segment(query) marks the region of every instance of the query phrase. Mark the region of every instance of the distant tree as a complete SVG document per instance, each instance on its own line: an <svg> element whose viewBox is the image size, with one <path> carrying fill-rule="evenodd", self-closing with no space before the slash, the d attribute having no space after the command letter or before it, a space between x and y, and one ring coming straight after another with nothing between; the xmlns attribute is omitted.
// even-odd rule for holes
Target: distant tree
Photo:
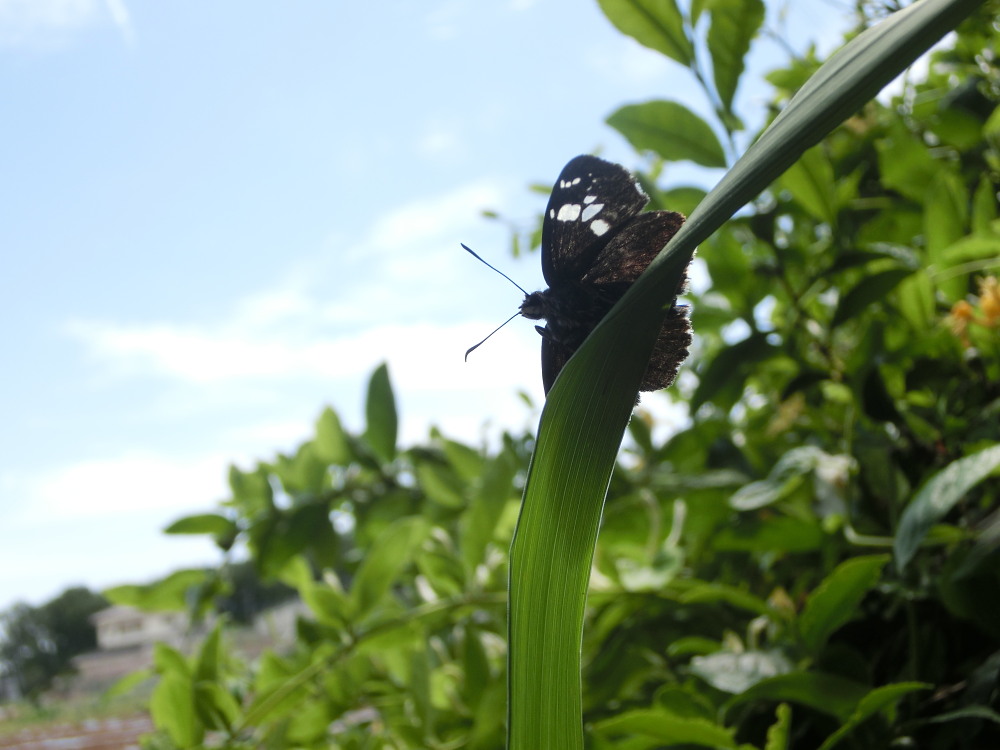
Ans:
<svg viewBox="0 0 1000 750"><path fill-rule="evenodd" d="M217 612L229 614L237 623L248 624L260 612L297 596L297 589L278 581L263 582L251 561L230 564L226 570L230 592L218 596L215 602Z"/></svg>
<svg viewBox="0 0 1000 750"><path fill-rule="evenodd" d="M52 638L56 645L57 653L65 656L67 660L77 655L94 649L97 645L96 630L90 619L93 614L107 607L109 603L103 596L84 587L74 587L67 590L41 607Z"/></svg>
<svg viewBox="0 0 1000 750"><path fill-rule="evenodd" d="M17 603L0 615L0 672L16 681L20 694L35 702L50 686L57 675L72 672L71 658L96 647L96 631L89 617L109 604L104 597L83 587L76 587L67 590L54 599L38 607L33 607L25 603Z"/></svg>

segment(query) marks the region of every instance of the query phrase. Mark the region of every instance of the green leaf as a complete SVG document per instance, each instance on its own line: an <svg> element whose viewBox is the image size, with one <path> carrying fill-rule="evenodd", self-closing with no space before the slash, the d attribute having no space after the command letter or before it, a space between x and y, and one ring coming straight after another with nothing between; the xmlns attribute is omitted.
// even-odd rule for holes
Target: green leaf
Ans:
<svg viewBox="0 0 1000 750"><path fill-rule="evenodd" d="M453 509L465 507L466 503L465 487L449 466L444 466L428 461L423 461L416 466L416 473L419 485L431 501L444 507Z"/></svg>
<svg viewBox="0 0 1000 750"><path fill-rule="evenodd" d="M900 310L912 328L917 331L926 331L935 321L936 309L935 290L930 277L924 269L918 269L908 277L903 279L896 290Z"/></svg>
<svg viewBox="0 0 1000 750"><path fill-rule="evenodd" d="M875 688L862 698L857 707L848 720L844 723L820 745L820 750L830 750L846 737L861 723L876 713L894 705L904 696L915 691L928 689L933 686L924 683L908 682L887 685Z"/></svg>
<svg viewBox="0 0 1000 750"><path fill-rule="evenodd" d="M869 691L867 686L838 676L819 672L793 672L762 680L731 699L727 705L727 710L744 703L759 701L788 702L807 706L838 719L842 722L848 719Z"/></svg>
<svg viewBox="0 0 1000 750"><path fill-rule="evenodd" d="M513 493L513 482L518 468L515 458L505 451L488 464L481 476L481 482L460 522L459 537L462 557L467 576L471 581L473 572L483 559L487 546L493 537L498 521Z"/></svg>
<svg viewBox="0 0 1000 750"><path fill-rule="evenodd" d="M330 711L326 701L316 698L302 702L289 718L288 739L290 747L324 747L328 744L323 741L326 737L331 721Z"/></svg>
<svg viewBox="0 0 1000 750"><path fill-rule="evenodd" d="M785 750L789 749L791 722L792 714L790 706L786 703L780 703L776 709L776 721L768 729L766 742L764 750Z"/></svg>
<svg viewBox="0 0 1000 750"><path fill-rule="evenodd" d="M274 508L273 492L266 469L263 466L252 472L244 472L234 465L229 468L229 483L233 498L233 504L242 510L245 515L251 517Z"/></svg>
<svg viewBox="0 0 1000 750"><path fill-rule="evenodd" d="M367 425L364 435L364 439L373 452L383 463L390 463L395 457L398 426L397 410L386 364L382 364L373 373L370 380L366 403L366 415Z"/></svg>
<svg viewBox="0 0 1000 750"><path fill-rule="evenodd" d="M924 201L923 212L924 233L928 259L932 267L940 267L946 251L966 234L968 194L962 178L943 168L938 171L929 187ZM949 279L939 279L939 286L947 299L961 299L968 282L963 275Z"/></svg>
<svg viewBox="0 0 1000 750"><path fill-rule="evenodd" d="M307 550L324 552L335 544L327 502L322 499L315 499L262 519L250 529L250 536L256 551L258 565L265 574L277 576L293 558Z"/></svg>
<svg viewBox="0 0 1000 750"><path fill-rule="evenodd" d="M221 537L232 534L236 528L234 523L226 517L216 514L199 514L185 517L177 520L164 529L165 534L209 534Z"/></svg>
<svg viewBox="0 0 1000 750"><path fill-rule="evenodd" d="M799 628L803 642L814 654L818 653L832 633L852 619L858 612L857 608L861 601L880 579L881 571L889 558L888 554L849 559L837 566L810 595L799 619Z"/></svg>
<svg viewBox="0 0 1000 750"><path fill-rule="evenodd" d="M328 407L322 413L316 423L316 430L315 447L317 456L328 464L336 466L346 466L352 461L353 457L349 436L343 428L337 413L332 409Z"/></svg>
<svg viewBox="0 0 1000 750"><path fill-rule="evenodd" d="M712 68L716 89L726 110L731 111L732 102L741 76L744 70L744 59L764 19L765 9L762 0L714 0L711 5L711 24L708 31L707 41L712 60Z"/></svg>
<svg viewBox="0 0 1000 750"><path fill-rule="evenodd" d="M734 730L701 718L676 716L662 709L636 709L623 712L610 718L594 722L593 728L596 733L609 737L620 735L638 736L658 741L657 745L689 745L712 748L735 748L739 746L734 736Z"/></svg>
<svg viewBox="0 0 1000 750"><path fill-rule="evenodd" d="M195 668L195 681L218 681L222 675L222 666L224 655L221 639L222 622L220 621L215 626L203 642L200 648Z"/></svg>
<svg viewBox="0 0 1000 750"><path fill-rule="evenodd" d="M971 226L972 233L983 234L991 232L991 224L998 216L998 209L995 189L989 176L983 175L980 180L973 195L972 205Z"/></svg>
<svg viewBox="0 0 1000 750"><path fill-rule="evenodd" d="M723 602L752 613L762 615L772 615L773 611L766 601L748 592L729 585L714 583L694 582L678 597L678 601L686 604Z"/></svg>
<svg viewBox="0 0 1000 750"><path fill-rule="evenodd" d="M957 175L943 168L938 170L928 188L923 207L925 240L929 258L932 263L938 262L941 252L966 235L967 214L969 199L963 180Z"/></svg>
<svg viewBox="0 0 1000 750"><path fill-rule="evenodd" d="M874 273L864 278L841 298L839 302L831 322L831 326L836 327L864 312L870 306L886 297L905 279L913 273L912 269L902 268L893 268Z"/></svg>
<svg viewBox="0 0 1000 750"><path fill-rule="evenodd" d="M388 527L376 540L369 550L351 584L350 598L355 616L360 617L370 612L388 592L405 565L411 562L416 551L431 530L429 524L421 517L408 517L399 519Z"/></svg>
<svg viewBox="0 0 1000 750"><path fill-rule="evenodd" d="M463 679L463 699L474 715L482 700L486 687L492 682L492 676L488 659L481 632L470 624L465 625L462 643L462 658L461 662Z"/></svg>
<svg viewBox="0 0 1000 750"><path fill-rule="evenodd" d="M876 141L875 145L878 157L879 172L884 186L890 188L919 203L923 202L928 185L930 185L941 166L935 161L924 144L907 129L901 120L893 120L888 135Z"/></svg>
<svg viewBox="0 0 1000 750"><path fill-rule="evenodd" d="M780 186L789 192L793 200L817 220L833 226L836 222L838 208L833 167L822 146L817 146L805 152L800 160L790 167L779 180Z"/></svg>
<svg viewBox="0 0 1000 750"><path fill-rule="evenodd" d="M947 514L954 506L964 498L971 488L995 472L1000 465L1000 445L994 445L969 456L955 460L928 480L904 510L894 540L894 551L897 568L902 571L913 557L931 527Z"/></svg>
<svg viewBox="0 0 1000 750"><path fill-rule="evenodd" d="M155 671L160 675L175 674L188 679L193 679L193 670L183 655L175 649L162 642L156 642L153 647L153 663Z"/></svg>
<svg viewBox="0 0 1000 750"><path fill-rule="evenodd" d="M966 277L968 270L964 265L972 263L979 265L1000 265L1000 235L992 232L965 236L941 252L940 257L940 266L951 271L948 275ZM989 260L989 263L976 263Z"/></svg>
<svg viewBox="0 0 1000 750"><path fill-rule="evenodd" d="M311 581L298 587L304 602L315 615L320 622L341 628L347 625L351 609L350 605L344 592L333 587L329 582L334 578L328 577L322 582Z"/></svg>
<svg viewBox="0 0 1000 750"><path fill-rule="evenodd" d="M329 464L318 456L315 442L309 441L302 444L292 456L280 455L272 467L273 473L280 481L283 489L286 493L294 495L312 494L316 495L322 493L328 485Z"/></svg>
<svg viewBox="0 0 1000 750"><path fill-rule="evenodd" d="M329 667L325 658L326 654L323 648L313 653L313 662L302 667L286 663L273 653L265 651L261 656L253 692L253 699L246 711L240 726L235 729L258 726L268 719L273 720L279 717L286 717L295 712L309 696L309 683Z"/></svg>
<svg viewBox="0 0 1000 750"><path fill-rule="evenodd" d="M148 611L176 610L181 611L186 609L190 592L208 581L208 572L204 570L182 570L171 574L161 581L145 585L125 585L112 588L104 591L105 597L115 604L125 605Z"/></svg>
<svg viewBox="0 0 1000 750"><path fill-rule="evenodd" d="M930 717L919 723L945 723L955 721L959 719L986 720L1000 725L1000 713L993 709L982 705L973 705L968 707Z"/></svg>
<svg viewBox="0 0 1000 750"><path fill-rule="evenodd" d="M774 503L785 497L798 486L797 479L815 472L819 468L837 463L837 458L814 446L801 446L792 449L783 454L770 471L767 479L753 482L742 487L731 497L729 503L734 509L744 511L758 509Z"/></svg>
<svg viewBox="0 0 1000 750"><path fill-rule="evenodd" d="M133 672L118 680L102 694L102 699L109 699L127 695L154 676L154 672L151 668L147 668Z"/></svg>
<svg viewBox="0 0 1000 750"><path fill-rule="evenodd" d="M162 678L154 689L148 705L154 726L167 732L176 746L180 748L193 748L199 746L204 736L205 726L197 719L193 686L190 681L174 673L169 673Z"/></svg>
<svg viewBox="0 0 1000 750"><path fill-rule="evenodd" d="M768 518L766 522L758 520L748 521L737 528L731 526L719 530L711 540L712 547L719 551L736 551L761 553L781 551L791 553L802 553L817 550L823 545L826 535L815 519L803 519L780 515Z"/></svg>
<svg viewBox="0 0 1000 750"><path fill-rule="evenodd" d="M481 475L485 460L478 450L455 441L444 439L442 443L442 449L450 465L463 480L472 481Z"/></svg>
<svg viewBox="0 0 1000 750"><path fill-rule="evenodd" d="M683 17L674 0L598 0L601 9L616 28L645 46L658 51L683 65L689 65L693 59L693 48L684 31Z"/></svg>
<svg viewBox="0 0 1000 750"><path fill-rule="evenodd" d="M691 400L690 408L694 411L707 402L717 400L720 393L726 393L731 400L735 401L743 391L744 383L751 366L764 360L775 352L775 347L768 342L765 334L756 333L741 341L731 345L717 355L700 374L699 384Z"/></svg>
<svg viewBox="0 0 1000 750"><path fill-rule="evenodd" d="M240 718L241 712L239 704L233 696L219 683L207 681L195 682L194 689L194 699L196 713L200 722L209 730L230 731Z"/></svg>
<svg viewBox="0 0 1000 750"><path fill-rule="evenodd" d="M672 101L656 100L639 104L629 105L620 108L607 118L607 123L621 133L638 152L648 150L669 161L689 160L706 167L724 167L726 163L724 151L714 132L706 122L683 105Z"/></svg>

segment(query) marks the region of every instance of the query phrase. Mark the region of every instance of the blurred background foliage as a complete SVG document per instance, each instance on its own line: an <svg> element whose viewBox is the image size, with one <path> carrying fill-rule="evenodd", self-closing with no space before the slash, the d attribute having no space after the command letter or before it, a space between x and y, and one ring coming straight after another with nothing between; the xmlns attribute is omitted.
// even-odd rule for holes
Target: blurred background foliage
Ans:
<svg viewBox="0 0 1000 750"><path fill-rule="evenodd" d="M708 288L688 294L696 343L673 393L689 406L689 418L668 436L640 406L612 482L596 556L584 635L584 704L589 742L596 748L706 747L787 748L979 748L1000 746L1000 485L1000 291L995 274L1000 263L1000 131L997 2L988 2L888 94L866 105L698 250ZM382 367L371 375L363 433L348 433L332 408L319 415L314 437L291 452L230 473L231 496L209 513L180 519L167 533L211 535L227 556L247 555L260 578L294 588L307 607L293 649L244 663L229 648L223 619L194 656L159 647L151 709L157 728L147 747L494 748L504 746L506 557L533 439L528 431L469 446L432 431L425 444L400 448L390 374ZM702 193L695 187L657 188L673 162L729 163L743 126L731 107L745 52L764 18L760 2L693 3L671 32L644 26L610 0L601 5L618 28L677 61L701 82L717 116L709 123L674 101L625 106L607 119L645 158L641 179L656 207L688 212ZM107 591L114 602L149 608L185 607L200 617L219 608L233 589L233 564L211 571L185 571L157 584ZM821 62L810 54L768 74L775 114ZM883 4L857 3L859 30L885 11ZM514 251L537 247L537 226L515 235ZM703 147L678 153L675 144L693 139Z"/></svg>

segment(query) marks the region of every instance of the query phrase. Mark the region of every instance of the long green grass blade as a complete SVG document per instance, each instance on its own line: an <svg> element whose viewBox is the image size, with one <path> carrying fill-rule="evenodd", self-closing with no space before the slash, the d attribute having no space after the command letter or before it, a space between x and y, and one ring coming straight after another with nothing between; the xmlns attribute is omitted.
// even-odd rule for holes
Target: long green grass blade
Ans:
<svg viewBox="0 0 1000 750"><path fill-rule="evenodd" d="M510 580L508 746L515 750L577 749L583 746L580 653L586 591L603 505L620 442L667 303L696 247L789 166L980 4L977 0L922 0L857 37L824 65L701 204L653 264L597 328L563 370L551 391L543 411L520 517L511 552Z"/></svg>

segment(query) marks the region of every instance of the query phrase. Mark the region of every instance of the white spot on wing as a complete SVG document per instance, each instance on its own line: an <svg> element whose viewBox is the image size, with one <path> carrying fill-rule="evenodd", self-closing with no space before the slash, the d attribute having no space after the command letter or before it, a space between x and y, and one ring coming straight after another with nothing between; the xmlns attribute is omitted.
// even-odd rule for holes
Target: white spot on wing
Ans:
<svg viewBox="0 0 1000 750"><path fill-rule="evenodd" d="M560 207L555 218L560 221L574 221L579 218L581 211L581 206L578 204L565 204Z"/></svg>
<svg viewBox="0 0 1000 750"><path fill-rule="evenodd" d="M601 236L607 232L610 228L610 223L599 219L592 222L589 226L596 236Z"/></svg>
<svg viewBox="0 0 1000 750"><path fill-rule="evenodd" d="M589 221L603 209L604 204L593 204L587 206L582 213L582 221Z"/></svg>
<svg viewBox="0 0 1000 750"><path fill-rule="evenodd" d="M596 196L592 195L586 195L583 201L585 204L589 204L594 202L596 200Z"/></svg>

